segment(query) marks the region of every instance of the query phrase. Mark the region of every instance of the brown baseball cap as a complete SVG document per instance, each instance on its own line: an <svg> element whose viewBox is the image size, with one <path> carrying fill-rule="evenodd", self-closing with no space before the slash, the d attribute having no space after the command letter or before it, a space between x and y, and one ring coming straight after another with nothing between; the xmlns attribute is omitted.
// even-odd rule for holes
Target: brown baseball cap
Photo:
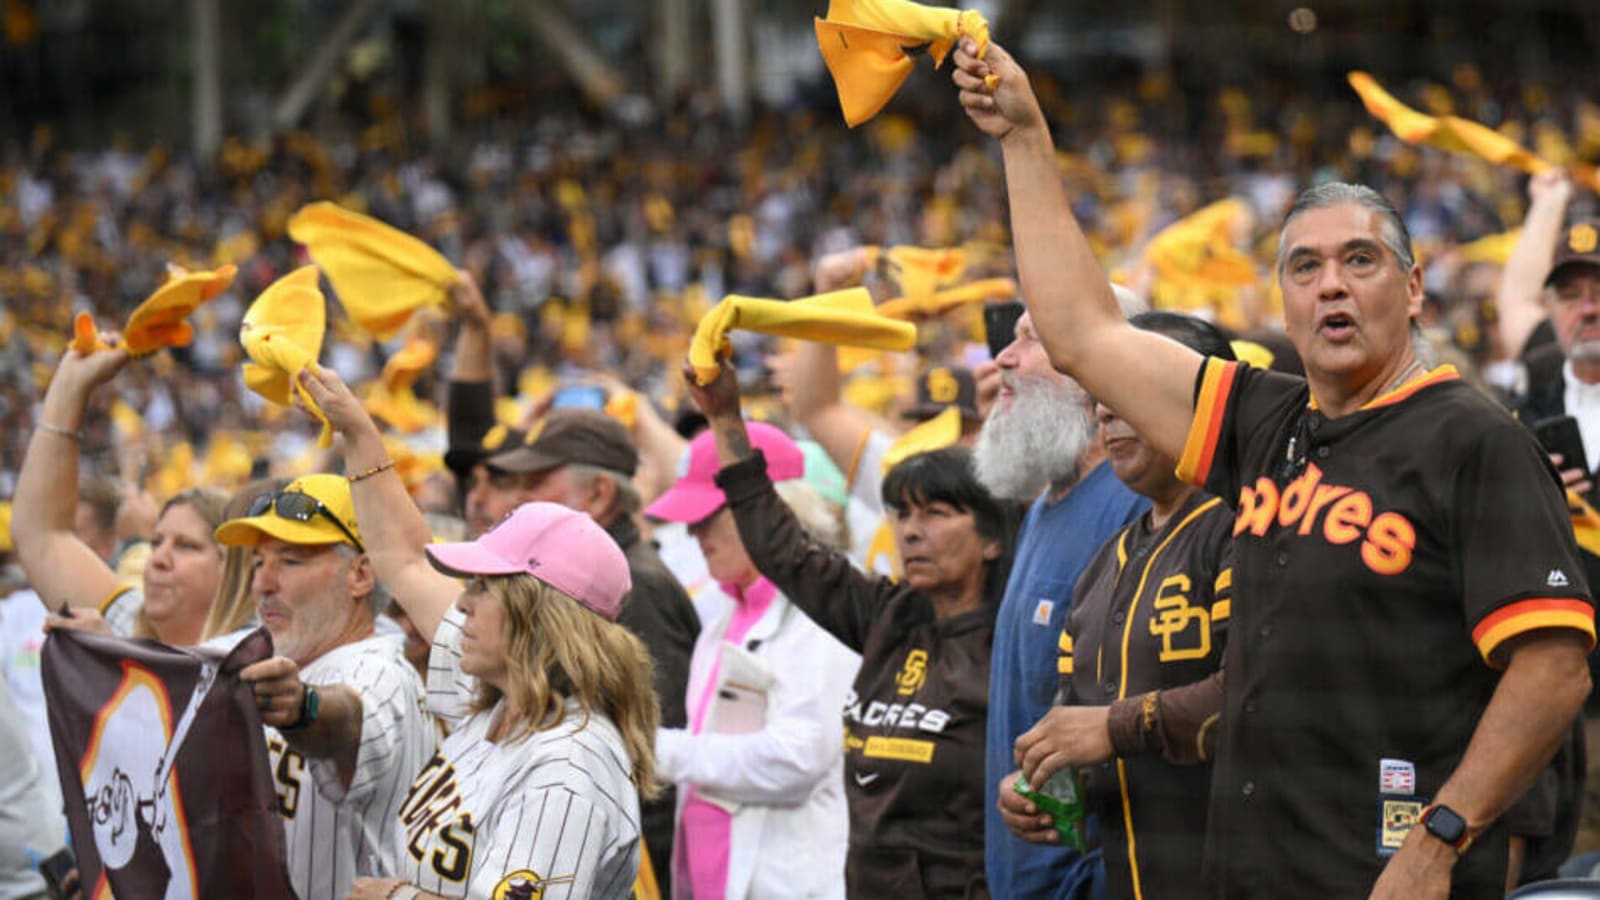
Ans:
<svg viewBox="0 0 1600 900"><path fill-rule="evenodd" d="M1553 284L1559 272L1564 268L1578 264L1584 264L1600 267L1600 220L1591 219L1575 223L1562 234L1555 251L1550 271L1545 280L1545 287Z"/></svg>
<svg viewBox="0 0 1600 900"><path fill-rule="evenodd" d="M974 374L967 368L950 366L933 367L921 376L917 384L917 403L904 413L905 418L917 420L928 420L939 414L947 407L953 405L959 408L964 419L975 420L981 418L976 405L976 384Z"/></svg>
<svg viewBox="0 0 1600 900"><path fill-rule="evenodd" d="M630 477L635 473L639 460L638 452L626 427L602 411L584 408L564 408L553 411L531 429L522 445L496 453L485 461L492 468L515 473L538 472L573 463L598 467Z"/></svg>

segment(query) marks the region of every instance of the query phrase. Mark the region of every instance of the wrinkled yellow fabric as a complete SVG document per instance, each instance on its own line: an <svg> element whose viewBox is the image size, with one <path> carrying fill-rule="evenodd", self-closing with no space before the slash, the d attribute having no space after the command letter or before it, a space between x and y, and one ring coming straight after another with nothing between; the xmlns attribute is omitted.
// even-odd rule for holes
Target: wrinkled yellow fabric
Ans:
<svg viewBox="0 0 1600 900"><path fill-rule="evenodd" d="M1590 504L1569 489L1566 493L1570 515L1577 543L1582 550L1592 555L1600 556L1600 516Z"/></svg>
<svg viewBox="0 0 1600 900"><path fill-rule="evenodd" d="M1504 232L1486 236L1463 246L1459 250L1461 261L1465 263L1488 263L1505 266L1520 237L1520 228Z"/></svg>
<svg viewBox="0 0 1600 900"><path fill-rule="evenodd" d="M978 45L980 57L987 51L990 30L986 19L977 11L925 6L905 0L831 0L826 18L813 20L819 47L835 84L847 125L853 127L871 119L886 105L912 70L915 61L909 52L925 48L937 69L958 39L970 36Z"/></svg>
<svg viewBox="0 0 1600 900"><path fill-rule="evenodd" d="M1231 341L1230 346L1239 361L1247 363L1253 367L1264 370L1270 369L1275 359L1275 354L1270 350L1257 342L1239 339Z"/></svg>
<svg viewBox="0 0 1600 900"><path fill-rule="evenodd" d="M1212 311L1229 327L1238 328L1244 325L1238 293L1242 289L1259 285L1254 258L1235 246L1233 233L1237 223L1250 215L1249 207L1240 198L1227 198L1209 205L1161 230L1147 243L1143 256L1156 275L1151 291L1153 303L1157 308Z"/></svg>
<svg viewBox="0 0 1600 900"><path fill-rule="evenodd" d="M361 328L383 341L394 337L416 309L445 304L448 290L460 275L443 256L421 240L370 217L354 213L328 202L317 202L301 208L287 223L290 237L306 247L315 263L326 272L342 306Z"/></svg>
<svg viewBox="0 0 1600 900"><path fill-rule="evenodd" d="M1346 78L1369 112L1385 124L1404 142L1431 146L1448 151L1473 155L1493 164L1507 166L1529 174L1535 174L1554 168L1554 164L1525 149L1515 141L1482 124L1456 116L1430 116L1407 107L1382 88L1367 72L1350 71ZM1600 179L1592 167L1574 166L1569 170L1574 179L1600 191Z"/></svg>
<svg viewBox="0 0 1600 900"><path fill-rule="evenodd" d="M298 393L307 407L323 426L318 442L319 447L331 446L332 428L326 417L296 379L304 368L315 363L320 354L326 327L325 301L319 287L317 266L304 266L275 281L252 304L243 319L240 336L242 346L252 362L244 363L243 372L247 387L275 404L288 405L294 393Z"/></svg>
<svg viewBox="0 0 1600 900"><path fill-rule="evenodd" d="M167 347L188 346L193 341L194 331L185 318L201 305L226 291L236 274L236 268L230 265L211 271L191 272L169 263L166 281L134 310L124 328L122 343L132 357L141 357ZM91 315L81 311L74 319L74 335L70 345L82 356L110 347L101 337Z"/></svg>
<svg viewBox="0 0 1600 900"><path fill-rule="evenodd" d="M188 346L193 340L194 328L185 320L195 309L229 289L237 271L235 266L225 265L215 270L190 272L176 265L169 265L167 280L133 311L124 329L123 344L132 356L143 356L164 348Z"/></svg>
<svg viewBox="0 0 1600 900"><path fill-rule="evenodd" d="M437 345L425 339L413 338L387 360L379 379L368 388L363 399L365 407L373 417L404 433L414 433L425 430L440 422L440 413L434 405L419 398L412 389L418 378L432 367L438 353Z"/></svg>
<svg viewBox="0 0 1600 900"><path fill-rule="evenodd" d="M962 418L960 408L953 405L946 408L938 414L901 435L885 452L882 462L882 471L885 475L898 463L912 456L952 446L960 439L962 432Z"/></svg>
<svg viewBox="0 0 1600 900"><path fill-rule="evenodd" d="M908 350L915 345L916 331L912 324L882 317L874 309L867 289L858 287L790 301L729 295L701 319L696 328L689 351L689 359L701 384L707 384L717 376L719 359L728 351L727 333L734 329L839 345L869 347L886 350Z"/></svg>
<svg viewBox="0 0 1600 900"><path fill-rule="evenodd" d="M997 278L978 281L925 296L908 296L887 301L878 307L879 313L889 318L906 319L936 316L955 308L970 303L1009 299L1017 295L1017 286L1014 280L1007 278Z"/></svg>
<svg viewBox="0 0 1600 900"><path fill-rule="evenodd" d="M967 267L966 252L961 248L928 249L911 246L895 246L882 253L887 274L898 284L904 297L927 297L942 289L953 287L963 278Z"/></svg>

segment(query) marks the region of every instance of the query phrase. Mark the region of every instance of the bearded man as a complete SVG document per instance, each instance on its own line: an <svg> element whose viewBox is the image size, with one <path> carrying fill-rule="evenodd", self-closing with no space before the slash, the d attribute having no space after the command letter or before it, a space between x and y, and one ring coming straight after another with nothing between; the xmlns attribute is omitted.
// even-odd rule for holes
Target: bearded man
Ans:
<svg viewBox="0 0 1600 900"><path fill-rule="evenodd" d="M1028 815L1030 805L1010 788L1017 774L1013 751L1016 739L1051 708L1058 683L1058 646L1077 579L1100 546L1143 513L1149 503L1123 485L1104 461L1090 399L1075 381L1052 368L1028 314L1018 319L1013 342L1000 354L1001 390L974 447L978 476L995 496L1031 503L1020 536L1013 570L996 620L991 668L986 754L985 871L994 897L1087 898L1101 871L1098 849L1082 856L1067 846L1028 843L1008 830L998 810L998 803ZM1130 292L1114 288L1128 316L1139 312L1142 305Z"/></svg>

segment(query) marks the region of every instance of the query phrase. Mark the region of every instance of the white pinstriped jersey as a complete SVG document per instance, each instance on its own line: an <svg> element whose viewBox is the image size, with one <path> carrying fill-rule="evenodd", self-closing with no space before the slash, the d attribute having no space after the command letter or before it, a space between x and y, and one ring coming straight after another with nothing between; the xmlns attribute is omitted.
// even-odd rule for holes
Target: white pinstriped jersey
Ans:
<svg viewBox="0 0 1600 900"><path fill-rule="evenodd" d="M266 728L267 743L287 839L291 882L300 900L344 900L357 876L393 876L398 870L396 816L412 778L423 768L436 746L437 732L424 708L420 680L403 657L400 640L390 637L372 637L333 649L302 669L301 678L310 685L344 684L361 696L363 717L357 762L348 790L342 786L332 759L308 759L293 749L275 729Z"/></svg>
<svg viewBox="0 0 1600 900"><path fill-rule="evenodd" d="M477 679L461 670L461 626L466 616L453 603L444 615L436 629L430 653L426 689L428 707L452 731L458 728L470 713L469 705L477 689Z"/></svg>
<svg viewBox="0 0 1600 900"><path fill-rule="evenodd" d="M102 605L101 613L112 633L120 637L133 637L140 613L144 604L144 597L141 589L129 587L116 592Z"/></svg>
<svg viewBox="0 0 1600 900"><path fill-rule="evenodd" d="M568 701L566 721L551 730L495 745L486 738L494 712L470 716L444 743L414 782L400 813L397 845L401 866L396 876L442 897L478 900L629 898L640 861L639 806L626 747L616 727L601 715L585 718L575 701ZM436 636L434 655L459 651L459 618ZM463 709L470 696L434 684L436 672L430 670L430 702L437 703L455 692L453 709ZM443 673L458 690L459 667Z"/></svg>

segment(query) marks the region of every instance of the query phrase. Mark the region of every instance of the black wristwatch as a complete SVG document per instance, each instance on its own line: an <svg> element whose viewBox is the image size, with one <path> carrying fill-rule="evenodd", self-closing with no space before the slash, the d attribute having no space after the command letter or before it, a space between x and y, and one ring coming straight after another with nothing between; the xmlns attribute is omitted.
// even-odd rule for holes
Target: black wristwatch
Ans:
<svg viewBox="0 0 1600 900"><path fill-rule="evenodd" d="M1447 806L1434 804L1425 808L1419 817L1419 821L1428 833L1455 849L1458 855L1464 853L1472 841L1466 821L1462 816Z"/></svg>

